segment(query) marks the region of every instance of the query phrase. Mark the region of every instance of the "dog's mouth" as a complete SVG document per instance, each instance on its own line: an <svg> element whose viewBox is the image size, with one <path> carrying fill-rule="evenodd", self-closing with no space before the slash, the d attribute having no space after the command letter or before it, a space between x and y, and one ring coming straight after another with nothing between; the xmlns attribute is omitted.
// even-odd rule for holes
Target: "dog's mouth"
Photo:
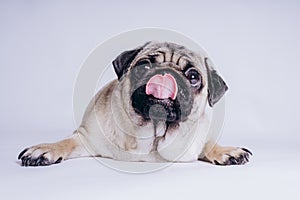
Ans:
<svg viewBox="0 0 300 200"><path fill-rule="evenodd" d="M158 99L166 99L170 98L173 100L175 100L178 92L177 83L174 77L170 74L160 75L162 74L158 74L150 78L146 85L146 93L147 95L151 95Z"/></svg>
<svg viewBox="0 0 300 200"><path fill-rule="evenodd" d="M180 105L177 99L167 98L163 98L163 99L155 97L153 94L147 94L146 91L147 86L145 85L142 86L135 90L132 96L132 105L136 113L140 115L146 120L162 121L173 122L180 121L181 114L181 110Z"/></svg>
<svg viewBox="0 0 300 200"><path fill-rule="evenodd" d="M183 85L182 81L175 81L179 78L175 79L173 75L169 73L163 74L155 74L132 92L131 101L132 99L132 106L135 112L144 118L144 120L163 121L169 123L177 123L185 120L191 111L193 101L191 93L189 89L183 89L188 87L184 83Z"/></svg>

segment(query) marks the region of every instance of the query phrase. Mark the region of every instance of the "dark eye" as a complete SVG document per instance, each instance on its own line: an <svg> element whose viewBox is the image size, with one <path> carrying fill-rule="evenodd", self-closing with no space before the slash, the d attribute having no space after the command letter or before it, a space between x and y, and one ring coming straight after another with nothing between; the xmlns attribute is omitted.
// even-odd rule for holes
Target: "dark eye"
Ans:
<svg viewBox="0 0 300 200"><path fill-rule="evenodd" d="M149 60L140 60L142 61L138 61L133 70L134 70L135 75L138 76L142 76L150 69L151 69L152 66Z"/></svg>
<svg viewBox="0 0 300 200"><path fill-rule="evenodd" d="M191 85L195 87L200 85L201 83L201 77L199 73L194 69L188 69L185 73L186 76L190 82Z"/></svg>

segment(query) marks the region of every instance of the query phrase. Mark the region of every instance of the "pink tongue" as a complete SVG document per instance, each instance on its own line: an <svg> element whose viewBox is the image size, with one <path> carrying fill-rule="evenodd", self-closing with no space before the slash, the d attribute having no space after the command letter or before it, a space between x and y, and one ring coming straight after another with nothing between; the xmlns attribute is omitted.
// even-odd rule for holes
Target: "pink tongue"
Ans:
<svg viewBox="0 0 300 200"><path fill-rule="evenodd" d="M158 75L153 76L148 82L146 86L146 94L148 95L152 95L156 98L161 99L165 99L170 98L174 100L176 98L177 92L177 84L175 79L172 75L168 74L162 75L158 74Z"/></svg>

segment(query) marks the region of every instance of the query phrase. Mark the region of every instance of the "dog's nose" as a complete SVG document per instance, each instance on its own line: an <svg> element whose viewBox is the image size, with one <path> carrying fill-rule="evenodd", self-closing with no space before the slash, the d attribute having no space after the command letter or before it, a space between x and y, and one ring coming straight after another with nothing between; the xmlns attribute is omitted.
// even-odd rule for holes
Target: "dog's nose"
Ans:
<svg viewBox="0 0 300 200"><path fill-rule="evenodd" d="M159 74L154 75L147 83L146 86L146 94L148 95L152 95L156 98L161 99L166 99L170 98L173 100L177 99L176 98L178 89L176 80L171 74L167 73L163 75Z"/></svg>

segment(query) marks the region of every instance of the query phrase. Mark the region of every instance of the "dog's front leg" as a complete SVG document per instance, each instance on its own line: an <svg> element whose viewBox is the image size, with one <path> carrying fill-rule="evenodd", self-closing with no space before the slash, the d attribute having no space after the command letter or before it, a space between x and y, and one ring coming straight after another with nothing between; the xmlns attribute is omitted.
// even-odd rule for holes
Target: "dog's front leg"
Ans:
<svg viewBox="0 0 300 200"><path fill-rule="evenodd" d="M54 143L46 143L33 146L25 149L20 153L18 157L21 161L22 166L43 166L60 163L62 161L71 158L86 156L90 156L86 150L83 146L80 140L80 133L76 131L72 136L64 140Z"/></svg>

